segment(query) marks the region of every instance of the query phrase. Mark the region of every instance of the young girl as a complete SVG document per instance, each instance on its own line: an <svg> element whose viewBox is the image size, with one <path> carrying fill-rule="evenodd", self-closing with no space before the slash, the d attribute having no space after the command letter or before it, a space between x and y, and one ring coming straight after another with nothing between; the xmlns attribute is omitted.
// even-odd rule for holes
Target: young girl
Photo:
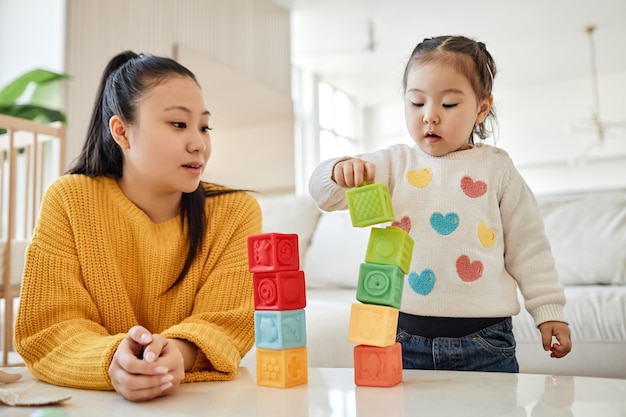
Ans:
<svg viewBox="0 0 626 417"><path fill-rule="evenodd" d="M410 233L415 242L410 272L405 283L396 339L402 344L404 368L518 372L511 317L520 311L516 288L521 290L527 308L539 329L544 350L551 350L551 357L564 357L571 349L570 332L563 315L564 291L558 280L539 210L533 195L505 152L492 146L474 143L474 134L484 139L488 132L486 120L494 117L492 90L496 67L484 44L461 36L443 36L425 40L415 48L406 66L403 81L406 124L416 146L397 145L373 153L325 161L316 168L310 180L310 193L320 208L328 211L346 209L345 189L376 181L389 186L396 220L392 223Z"/></svg>
<svg viewBox="0 0 626 417"><path fill-rule="evenodd" d="M254 343L252 278L247 268L247 235L261 233L261 212L256 200L250 194L199 181L211 153L209 115L200 87L191 71L168 58L137 54L128 51L115 56L107 65L101 80L84 148L68 175L58 178L46 192L35 231L27 253L15 333L15 346L33 375L44 381L63 386L100 390L114 389L129 400L146 400L171 393L183 382L234 379L240 360Z"/></svg>

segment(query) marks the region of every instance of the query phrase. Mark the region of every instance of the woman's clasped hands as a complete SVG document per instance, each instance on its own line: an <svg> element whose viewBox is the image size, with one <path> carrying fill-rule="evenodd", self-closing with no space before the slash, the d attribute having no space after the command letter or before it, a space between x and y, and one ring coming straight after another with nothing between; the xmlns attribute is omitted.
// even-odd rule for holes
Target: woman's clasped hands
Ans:
<svg viewBox="0 0 626 417"><path fill-rule="evenodd" d="M129 331L127 335L119 345L114 355L108 370L109 376L114 389L127 399L133 401L143 401L171 393L179 386L185 375L185 367L183 354L174 340L165 338L159 334L153 334L141 326L134 326Z"/></svg>

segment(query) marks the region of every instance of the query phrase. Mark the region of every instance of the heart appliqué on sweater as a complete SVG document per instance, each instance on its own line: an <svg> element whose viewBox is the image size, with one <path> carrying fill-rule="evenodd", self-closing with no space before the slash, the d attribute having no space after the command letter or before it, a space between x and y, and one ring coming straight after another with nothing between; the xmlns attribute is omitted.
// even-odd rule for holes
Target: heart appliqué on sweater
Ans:
<svg viewBox="0 0 626 417"><path fill-rule="evenodd" d="M487 184L482 181L474 181L470 176L464 176L461 180L461 188L466 195L471 198L477 198L485 194L487 190Z"/></svg>
<svg viewBox="0 0 626 417"><path fill-rule="evenodd" d="M457 272L462 281L467 282L471 282L475 281L481 277L483 272L483 266L482 262L478 261L471 261L467 255L463 255L458 258L456 262L456 266Z"/></svg>
<svg viewBox="0 0 626 417"><path fill-rule="evenodd" d="M404 216L399 220L395 220L392 222L392 226L395 226L400 228L406 232L406 233L410 233L411 227L411 221L409 217L408 216Z"/></svg>
<svg viewBox="0 0 626 417"><path fill-rule="evenodd" d="M423 168L419 171L411 170L407 171L406 176L408 183L418 188L423 188L427 186L431 182L432 178L432 170L429 168Z"/></svg>
<svg viewBox="0 0 626 417"><path fill-rule="evenodd" d="M429 269L425 269L420 273L414 272L410 272L408 278L408 282L411 288L417 293L423 295L427 295L431 292L434 287L436 279L435 275L433 271Z"/></svg>
<svg viewBox="0 0 626 417"><path fill-rule="evenodd" d="M431 225L436 232L442 235L448 235L455 231L459 224L459 216L455 213L449 213L444 216L443 214L439 213L435 213L431 216L430 221Z"/></svg>
<svg viewBox="0 0 626 417"><path fill-rule="evenodd" d="M485 221L481 221L478 226L478 236L481 243L483 247L488 248L492 247L495 243L496 239L496 233L494 229L489 228Z"/></svg>

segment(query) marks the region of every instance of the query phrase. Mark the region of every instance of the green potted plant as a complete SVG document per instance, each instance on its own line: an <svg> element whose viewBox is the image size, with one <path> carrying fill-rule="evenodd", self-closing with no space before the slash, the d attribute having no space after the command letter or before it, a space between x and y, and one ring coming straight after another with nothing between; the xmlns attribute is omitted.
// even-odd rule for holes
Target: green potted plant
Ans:
<svg viewBox="0 0 626 417"><path fill-rule="evenodd" d="M21 118L43 123L50 123L58 121L66 122L66 114L57 108L59 104L61 81L70 78L67 74L41 69L34 69L18 77L0 90L0 114ZM6 133L6 130L0 128L0 135Z"/></svg>

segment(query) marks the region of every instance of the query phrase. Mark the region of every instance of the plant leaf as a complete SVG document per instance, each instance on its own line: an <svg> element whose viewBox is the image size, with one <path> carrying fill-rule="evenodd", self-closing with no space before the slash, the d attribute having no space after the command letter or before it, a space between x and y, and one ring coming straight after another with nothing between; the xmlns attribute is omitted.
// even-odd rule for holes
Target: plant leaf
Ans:
<svg viewBox="0 0 626 417"><path fill-rule="evenodd" d="M0 104L10 104L15 102L24 92L30 83L34 83L38 85L42 85L50 82L69 78L69 75L62 73L58 73L42 69L35 69L20 76L4 87L0 92Z"/></svg>
<svg viewBox="0 0 626 417"><path fill-rule="evenodd" d="M58 121L66 123L66 117L64 113L58 110L50 109L46 107L34 104L26 104L22 105L0 105L0 114L3 114L43 123L50 123Z"/></svg>

